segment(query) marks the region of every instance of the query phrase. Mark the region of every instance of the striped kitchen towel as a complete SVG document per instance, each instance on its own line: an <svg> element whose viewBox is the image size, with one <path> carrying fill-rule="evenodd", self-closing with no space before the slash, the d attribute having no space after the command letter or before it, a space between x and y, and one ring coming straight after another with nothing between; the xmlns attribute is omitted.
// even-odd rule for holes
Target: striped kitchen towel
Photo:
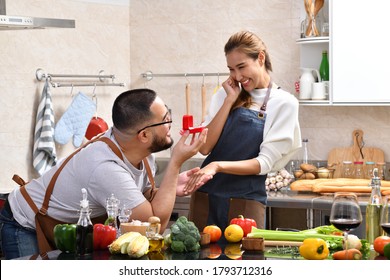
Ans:
<svg viewBox="0 0 390 280"><path fill-rule="evenodd" d="M33 165L36 171L41 175L46 171L56 164L57 159L54 138L54 114L52 106L52 102L50 89L50 85L48 80L46 80L42 93L40 101L37 112L36 121L35 131L34 135L33 158Z"/></svg>

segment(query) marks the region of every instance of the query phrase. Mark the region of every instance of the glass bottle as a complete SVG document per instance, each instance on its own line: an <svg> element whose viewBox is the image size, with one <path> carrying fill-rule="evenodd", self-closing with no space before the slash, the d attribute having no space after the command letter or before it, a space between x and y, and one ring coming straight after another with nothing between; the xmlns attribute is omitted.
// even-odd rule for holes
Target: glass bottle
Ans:
<svg viewBox="0 0 390 280"><path fill-rule="evenodd" d="M309 163L308 148L308 139L302 139L302 163L306 163L305 164Z"/></svg>
<svg viewBox="0 0 390 280"><path fill-rule="evenodd" d="M319 70L320 76L322 81L329 81L329 67L328 54L326 50L325 49L322 53L322 58Z"/></svg>
<svg viewBox="0 0 390 280"><path fill-rule="evenodd" d="M114 194L110 194L112 195L110 197L106 199L106 203L107 219L106 224L110 225L116 228L117 230L117 232L119 232L118 227L117 219L119 212L119 203L120 203L119 199L116 198Z"/></svg>
<svg viewBox="0 0 390 280"><path fill-rule="evenodd" d="M364 177L363 162L361 161L357 161L355 162L354 163L354 175L353 177L357 179L364 179Z"/></svg>
<svg viewBox="0 0 390 280"><path fill-rule="evenodd" d="M370 185L372 189L371 192L370 198L366 207L366 238L370 245L372 250L375 238L383 234L380 224L380 219L382 204L381 191L380 193L381 181L378 175L378 168L373 168L373 174Z"/></svg>
<svg viewBox="0 0 390 280"><path fill-rule="evenodd" d="M368 160L365 164L365 178L367 179L371 179L373 175L373 171L375 166L375 162L369 161Z"/></svg>
<svg viewBox="0 0 390 280"><path fill-rule="evenodd" d="M342 170L342 178L352 178L353 174L353 170L352 161L343 161Z"/></svg>
<svg viewBox="0 0 390 280"><path fill-rule="evenodd" d="M90 215L89 202L87 199L87 192L85 188L81 189L82 195L83 199L80 202L80 216L76 228L76 256L83 256L92 254L93 250L93 225L90 219Z"/></svg>

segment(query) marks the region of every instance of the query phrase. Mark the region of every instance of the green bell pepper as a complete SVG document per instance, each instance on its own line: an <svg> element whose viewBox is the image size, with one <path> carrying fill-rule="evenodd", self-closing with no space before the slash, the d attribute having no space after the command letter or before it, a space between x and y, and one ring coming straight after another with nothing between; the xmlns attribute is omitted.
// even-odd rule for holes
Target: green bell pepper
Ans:
<svg viewBox="0 0 390 280"><path fill-rule="evenodd" d="M74 253L76 250L76 224L59 224L54 227L53 232L54 230L54 239L57 249L61 250L62 252L69 253Z"/></svg>

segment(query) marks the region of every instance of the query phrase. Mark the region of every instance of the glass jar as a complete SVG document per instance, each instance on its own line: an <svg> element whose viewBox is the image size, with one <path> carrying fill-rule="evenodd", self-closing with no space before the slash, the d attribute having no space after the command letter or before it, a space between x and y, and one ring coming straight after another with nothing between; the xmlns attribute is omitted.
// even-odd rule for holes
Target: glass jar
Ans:
<svg viewBox="0 0 390 280"><path fill-rule="evenodd" d="M366 161L368 162L365 162L365 178L367 179L371 179L373 175L373 170L375 166L375 162L370 161Z"/></svg>
<svg viewBox="0 0 390 280"><path fill-rule="evenodd" d="M364 175L363 162L361 161L358 161L354 162L354 178L359 179L364 179Z"/></svg>
<svg viewBox="0 0 390 280"><path fill-rule="evenodd" d="M352 178L353 176L353 170L352 161L343 161L342 170L342 177L345 178Z"/></svg>
<svg viewBox="0 0 390 280"><path fill-rule="evenodd" d="M384 162L377 162L378 175L378 177L382 180L386 180L385 176L386 168L386 163Z"/></svg>

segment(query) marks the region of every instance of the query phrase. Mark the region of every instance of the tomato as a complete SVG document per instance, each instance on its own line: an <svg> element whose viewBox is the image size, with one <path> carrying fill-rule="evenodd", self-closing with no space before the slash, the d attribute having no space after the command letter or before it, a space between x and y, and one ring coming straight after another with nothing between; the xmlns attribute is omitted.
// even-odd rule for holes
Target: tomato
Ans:
<svg viewBox="0 0 390 280"><path fill-rule="evenodd" d="M390 237L386 236L378 236L374 241L374 250L380 254L380 255L384 255L384 248L386 244L390 243Z"/></svg>
<svg viewBox="0 0 390 280"><path fill-rule="evenodd" d="M220 239L222 235L222 231L221 230L218 226L214 225L208 225L203 229L203 233L208 233L210 236L210 241L211 243L216 242Z"/></svg>

